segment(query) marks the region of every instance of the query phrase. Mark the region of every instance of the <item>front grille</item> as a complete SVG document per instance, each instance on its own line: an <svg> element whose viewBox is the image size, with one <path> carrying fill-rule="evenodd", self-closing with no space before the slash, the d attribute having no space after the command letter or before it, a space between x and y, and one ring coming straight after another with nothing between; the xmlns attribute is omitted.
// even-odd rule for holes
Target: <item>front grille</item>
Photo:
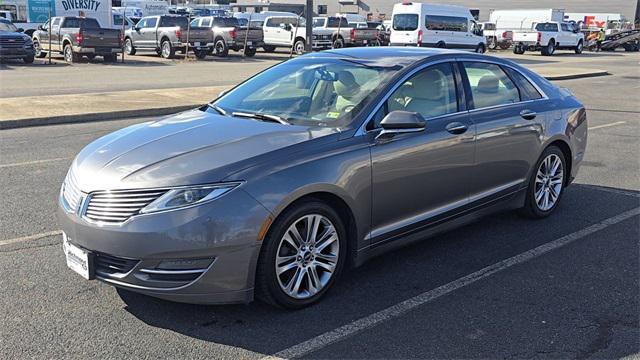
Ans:
<svg viewBox="0 0 640 360"><path fill-rule="evenodd" d="M84 214L85 217L93 221L109 223L121 223L133 216L139 213L140 210L155 200L167 191L166 189L156 190L149 190L109 191L97 192L90 194L89 202Z"/></svg>
<svg viewBox="0 0 640 360"><path fill-rule="evenodd" d="M332 35L313 35L313 39L316 40L331 40Z"/></svg>
<svg viewBox="0 0 640 360"><path fill-rule="evenodd" d="M138 262L138 260L122 258L104 254L100 253L95 254L94 262L96 273L104 276L109 275L125 274L129 272Z"/></svg>
<svg viewBox="0 0 640 360"><path fill-rule="evenodd" d="M80 199L82 198L82 194L77 184L77 181L72 171L70 170L67 175L64 181L62 190L63 198L67 205L70 210L76 211L78 207Z"/></svg>
<svg viewBox="0 0 640 360"><path fill-rule="evenodd" d="M19 38L0 38L0 48L6 49L11 48L21 48L25 45L25 40L21 37Z"/></svg>

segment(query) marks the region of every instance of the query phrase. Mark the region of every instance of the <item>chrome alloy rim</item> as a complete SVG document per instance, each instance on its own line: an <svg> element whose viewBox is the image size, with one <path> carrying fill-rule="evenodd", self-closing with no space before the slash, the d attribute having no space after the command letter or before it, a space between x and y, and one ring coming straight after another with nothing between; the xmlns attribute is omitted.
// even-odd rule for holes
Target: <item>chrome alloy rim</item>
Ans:
<svg viewBox="0 0 640 360"><path fill-rule="evenodd" d="M163 57L168 58L170 54L171 50L171 46L168 41L165 41L162 45L162 53Z"/></svg>
<svg viewBox="0 0 640 360"><path fill-rule="evenodd" d="M129 55L132 51L132 47L133 47L130 39L127 39L125 43L125 50Z"/></svg>
<svg viewBox="0 0 640 360"><path fill-rule="evenodd" d="M561 193L564 179L564 171L561 159L556 154L551 154L542 161L537 172L535 180L535 200L539 209L543 211L547 211L554 207Z"/></svg>
<svg viewBox="0 0 640 360"><path fill-rule="evenodd" d="M281 239L276 256L275 267L278 282L282 290L289 296L296 299L307 299L318 293L328 284L334 273L337 265L339 253L339 239L336 229L329 219L319 214L310 214L302 217L295 221L287 230Z"/></svg>
<svg viewBox="0 0 640 360"><path fill-rule="evenodd" d="M72 61L73 55L72 50L70 46L67 46L64 51L64 55L65 61L70 62Z"/></svg>
<svg viewBox="0 0 640 360"><path fill-rule="evenodd" d="M295 46L295 51L297 54L301 54L304 53L304 48L305 46L303 42L297 42Z"/></svg>

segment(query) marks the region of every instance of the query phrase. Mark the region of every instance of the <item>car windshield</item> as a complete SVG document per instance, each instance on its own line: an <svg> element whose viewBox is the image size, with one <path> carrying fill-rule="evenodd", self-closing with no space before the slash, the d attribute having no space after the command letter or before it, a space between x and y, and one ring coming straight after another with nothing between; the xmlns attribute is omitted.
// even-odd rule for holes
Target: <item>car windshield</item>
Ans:
<svg viewBox="0 0 640 360"><path fill-rule="evenodd" d="M0 22L0 31L15 32L17 31L17 27L11 23L5 22Z"/></svg>
<svg viewBox="0 0 640 360"><path fill-rule="evenodd" d="M369 65L363 62L343 59L301 59L294 61L288 61L272 68L252 78L217 100L213 105L228 115L235 113L245 113L276 116L293 124L310 126L337 127L349 124L355 115L388 81L402 67L398 65L389 66Z"/></svg>
<svg viewBox="0 0 640 360"><path fill-rule="evenodd" d="M399 31L415 31L418 27L418 14L397 14L393 16L393 29Z"/></svg>

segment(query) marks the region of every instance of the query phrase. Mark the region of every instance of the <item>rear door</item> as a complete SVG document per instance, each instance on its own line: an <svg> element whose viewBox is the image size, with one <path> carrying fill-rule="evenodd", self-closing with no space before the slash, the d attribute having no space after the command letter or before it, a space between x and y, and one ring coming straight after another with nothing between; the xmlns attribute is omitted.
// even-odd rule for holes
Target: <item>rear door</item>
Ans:
<svg viewBox="0 0 640 360"><path fill-rule="evenodd" d="M387 113L398 110L416 112L426 119L426 129L421 132L398 134L389 139L379 140L371 138L372 174L373 178L372 243L387 240L391 237L424 227L436 219L456 211L467 204L470 186L473 182L474 158L474 139L475 129L465 108L459 77L452 61L427 66L400 83L376 114L369 126L370 134L378 134L374 130L379 128L379 123Z"/></svg>
<svg viewBox="0 0 640 360"><path fill-rule="evenodd" d="M418 35L420 28L420 16L416 13L403 13L401 14L394 14L392 20L392 29L390 37L390 41L392 44L407 45L418 45Z"/></svg>
<svg viewBox="0 0 640 360"><path fill-rule="evenodd" d="M473 176L474 180L470 185L471 197L472 201L509 192L524 185L528 176L528 172L537 158L541 142L541 137L546 115L542 95L527 81L529 92L522 86L518 86L518 79L512 78L511 71L524 79L517 71L491 62L463 61L462 65L466 91L469 96L469 104L471 120L476 125L476 163Z"/></svg>

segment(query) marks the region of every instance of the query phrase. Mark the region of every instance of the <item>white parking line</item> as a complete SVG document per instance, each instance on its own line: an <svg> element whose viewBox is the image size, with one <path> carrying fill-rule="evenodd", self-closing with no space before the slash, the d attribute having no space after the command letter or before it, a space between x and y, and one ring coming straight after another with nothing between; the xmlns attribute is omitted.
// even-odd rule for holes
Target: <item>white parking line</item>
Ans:
<svg viewBox="0 0 640 360"><path fill-rule="evenodd" d="M72 159L71 157L63 157L61 158L46 159L24 162L16 163L4 164L0 164L0 168L12 167L19 166L31 165L45 163L49 162L53 162Z"/></svg>
<svg viewBox="0 0 640 360"><path fill-rule="evenodd" d="M625 124L627 122L623 121L619 121L617 122L606 124L589 127L588 130L592 130L609 127Z"/></svg>
<svg viewBox="0 0 640 360"><path fill-rule="evenodd" d="M640 214L640 206L613 217L609 218L540 246L487 267L432 290L423 293L385 309L352 322L281 351L271 356L264 357L263 359L286 359L300 357L315 351L386 321L400 316L418 307L468 285L490 276L496 273L535 258L618 223Z"/></svg>
<svg viewBox="0 0 640 360"><path fill-rule="evenodd" d="M61 235L63 231L59 230L53 230L55 231L51 231L27 236L16 238L5 240L0 240L0 246L6 245L23 242L36 240L47 237L52 236Z"/></svg>

